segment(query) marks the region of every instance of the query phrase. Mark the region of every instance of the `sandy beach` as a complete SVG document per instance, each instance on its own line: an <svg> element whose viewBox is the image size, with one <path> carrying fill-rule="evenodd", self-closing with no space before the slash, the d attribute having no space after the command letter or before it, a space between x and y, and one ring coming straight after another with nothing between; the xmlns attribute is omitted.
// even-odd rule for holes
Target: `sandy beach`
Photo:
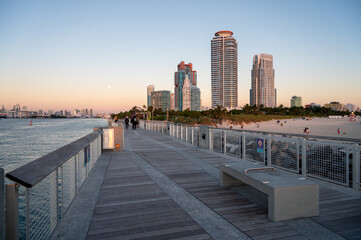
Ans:
<svg viewBox="0 0 361 240"><path fill-rule="evenodd" d="M295 119L281 120L278 124L276 119L274 120L249 124L243 126L243 129L248 130L252 130L265 131L286 133L305 134L304 130L307 126L310 135L316 135L336 137L341 137L361 139L361 126L360 121L354 122L348 121L348 118L335 119L325 118L312 118L312 120L308 120L299 118L301 119ZM225 123L217 127L230 128L230 125ZM236 125L232 125L232 129L241 129L241 126ZM338 128L340 128L340 134L338 134Z"/></svg>

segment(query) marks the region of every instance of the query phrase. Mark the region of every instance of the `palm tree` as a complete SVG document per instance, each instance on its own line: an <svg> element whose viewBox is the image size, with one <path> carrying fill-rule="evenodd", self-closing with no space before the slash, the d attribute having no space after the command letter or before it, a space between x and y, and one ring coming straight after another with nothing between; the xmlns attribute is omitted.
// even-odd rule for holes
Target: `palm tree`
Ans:
<svg viewBox="0 0 361 240"><path fill-rule="evenodd" d="M243 110L245 114L250 114L252 112L252 108L249 104L245 104L247 105L244 105Z"/></svg>
<svg viewBox="0 0 361 240"><path fill-rule="evenodd" d="M221 105L217 105L217 106L214 110L214 118L221 120L219 121L221 122L226 114L227 114L227 110L223 107Z"/></svg>

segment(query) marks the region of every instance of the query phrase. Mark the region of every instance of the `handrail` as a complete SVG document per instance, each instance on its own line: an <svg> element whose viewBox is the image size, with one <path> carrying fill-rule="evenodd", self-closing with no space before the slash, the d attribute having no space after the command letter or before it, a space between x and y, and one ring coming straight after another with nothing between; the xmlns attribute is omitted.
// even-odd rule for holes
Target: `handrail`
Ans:
<svg viewBox="0 0 361 240"><path fill-rule="evenodd" d="M5 196L4 173L4 169L2 168L0 168L0 239L5 239L5 231L6 227L5 222Z"/></svg>
<svg viewBox="0 0 361 240"><path fill-rule="evenodd" d="M24 186L28 188L32 187L47 176L65 162L76 154L95 139L101 135L101 131L97 130L71 143L35 160L16 169L6 174L7 178Z"/></svg>
<svg viewBox="0 0 361 240"><path fill-rule="evenodd" d="M334 137L327 136L311 135L300 134L288 133L277 132L265 131L254 130L240 129L219 128L207 125L204 126L209 126L210 129L214 129L227 131L244 132L250 133L263 134L267 135L267 134L284 136L285 135L293 137L298 137L310 139L321 139L337 141L348 142L358 143L361 144L361 138L359 139L354 138ZM169 122L177 125L181 125L185 126L198 127L202 125L191 125L179 123ZM151 120L147 120L150 121L158 122L160 121ZM164 122L166 121L162 121L160 122Z"/></svg>

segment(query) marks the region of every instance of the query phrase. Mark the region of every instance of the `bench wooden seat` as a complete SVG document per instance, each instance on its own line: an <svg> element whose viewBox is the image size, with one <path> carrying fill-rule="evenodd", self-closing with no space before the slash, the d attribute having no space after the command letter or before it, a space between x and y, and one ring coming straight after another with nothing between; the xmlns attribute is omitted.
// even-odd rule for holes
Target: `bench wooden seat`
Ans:
<svg viewBox="0 0 361 240"><path fill-rule="evenodd" d="M268 196L268 218L274 221L278 221L306 217L317 216L319 213L319 185L299 175L277 170L266 166L256 165L252 162L246 161L241 161L243 162L228 164L221 164L220 169L220 180L223 187L242 185L246 184L262 192Z"/></svg>

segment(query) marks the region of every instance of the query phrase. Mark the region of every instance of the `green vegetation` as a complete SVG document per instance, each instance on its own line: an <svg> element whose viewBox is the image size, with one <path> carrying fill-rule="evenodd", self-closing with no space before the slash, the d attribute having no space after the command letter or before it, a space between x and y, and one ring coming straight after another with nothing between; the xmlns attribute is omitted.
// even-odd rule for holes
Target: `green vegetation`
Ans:
<svg viewBox="0 0 361 240"><path fill-rule="evenodd" d="M347 111L333 111L329 108L323 107L313 107L309 108L299 107L294 107L288 108L281 105L279 107L271 108L260 106L250 106L247 104L240 110L234 110L228 111L221 106L217 106L217 108L199 112L195 111L186 110L182 112L171 110L168 112L170 121L177 123L190 124L198 124L215 125L224 121L228 121L233 124L245 124L255 122L274 120L290 119L304 117L327 117L331 115L348 115L351 113ZM154 120L163 121L167 119L167 113L162 111L161 109L153 109L153 107L146 108L146 106L140 107L135 106L130 110L125 112L121 112L117 114L112 114L113 119L116 115L120 120L135 113L141 119L146 118L147 115L152 115ZM360 113L356 113L356 115L361 115Z"/></svg>

